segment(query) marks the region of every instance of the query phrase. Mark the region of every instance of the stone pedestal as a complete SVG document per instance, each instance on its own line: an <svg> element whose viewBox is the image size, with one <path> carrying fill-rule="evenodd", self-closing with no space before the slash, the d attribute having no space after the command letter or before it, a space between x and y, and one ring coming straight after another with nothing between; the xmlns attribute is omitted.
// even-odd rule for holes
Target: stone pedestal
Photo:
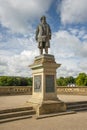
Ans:
<svg viewBox="0 0 87 130"><path fill-rule="evenodd" d="M35 57L34 63L33 64L29 66L32 70L33 78L33 85L32 96L30 100L29 101L30 104L35 108L38 115L44 114L55 113L62 111L66 111L66 107L65 103L59 100L57 96L56 85L56 70L59 66L60 68L60 64L57 64L55 61L55 59L53 55L45 54Z"/></svg>

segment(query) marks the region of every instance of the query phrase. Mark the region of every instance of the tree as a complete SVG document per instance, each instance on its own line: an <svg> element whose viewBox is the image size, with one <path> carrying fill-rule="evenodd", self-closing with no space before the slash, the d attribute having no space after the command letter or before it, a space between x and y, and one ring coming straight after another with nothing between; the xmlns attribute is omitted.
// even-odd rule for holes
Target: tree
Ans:
<svg viewBox="0 0 87 130"><path fill-rule="evenodd" d="M71 76L65 78L66 84L66 85L71 84L75 84L75 78Z"/></svg>
<svg viewBox="0 0 87 130"><path fill-rule="evenodd" d="M28 78L27 77L28 86L32 86L32 77Z"/></svg>
<svg viewBox="0 0 87 130"><path fill-rule="evenodd" d="M74 79L71 75L70 77L65 77L67 78L61 77L60 78L56 80L58 86L68 86L66 85L73 83L71 84L75 84L75 77Z"/></svg>
<svg viewBox="0 0 87 130"><path fill-rule="evenodd" d="M6 84L6 86L13 86L13 77L7 77Z"/></svg>
<svg viewBox="0 0 87 130"><path fill-rule="evenodd" d="M57 85L60 86L66 86L66 82L64 78L65 77L60 77L60 78L56 80Z"/></svg>
<svg viewBox="0 0 87 130"><path fill-rule="evenodd" d="M17 77L5 76L0 76L0 86L32 86L32 78L21 77Z"/></svg>
<svg viewBox="0 0 87 130"><path fill-rule="evenodd" d="M84 85L87 86L87 74L84 82Z"/></svg>
<svg viewBox="0 0 87 130"><path fill-rule="evenodd" d="M0 76L0 86L7 86L7 77L5 76Z"/></svg>
<svg viewBox="0 0 87 130"><path fill-rule="evenodd" d="M76 85L81 86L86 86L87 84L87 75L84 73L80 73L76 79Z"/></svg>
<svg viewBox="0 0 87 130"><path fill-rule="evenodd" d="M32 86L32 78L26 78L22 77L21 79L20 77L20 86Z"/></svg>

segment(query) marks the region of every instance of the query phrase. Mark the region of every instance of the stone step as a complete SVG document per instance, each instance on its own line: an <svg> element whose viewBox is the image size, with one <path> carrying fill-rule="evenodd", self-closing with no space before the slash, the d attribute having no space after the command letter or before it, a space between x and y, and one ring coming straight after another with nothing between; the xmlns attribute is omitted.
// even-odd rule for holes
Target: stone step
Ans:
<svg viewBox="0 0 87 130"><path fill-rule="evenodd" d="M81 111L86 111L87 109L87 101L81 101L79 102L70 102L66 103L67 109L68 110Z"/></svg>
<svg viewBox="0 0 87 130"><path fill-rule="evenodd" d="M67 109L76 108L82 108L87 107L87 104L73 104L71 105L67 105Z"/></svg>
<svg viewBox="0 0 87 130"><path fill-rule="evenodd" d="M51 114L41 115L36 117L36 119L40 119L52 117L65 115L70 114L76 114L76 112L74 111L65 111L67 112L62 112Z"/></svg>
<svg viewBox="0 0 87 130"><path fill-rule="evenodd" d="M80 101L78 102L66 102L66 105L70 105L75 104L73 105L77 104L75 105L80 104L87 104L87 101Z"/></svg>
<svg viewBox="0 0 87 130"><path fill-rule="evenodd" d="M32 115L23 115L25 116L14 117L10 118L0 119L0 124L3 123L14 121L19 120L25 119L32 118Z"/></svg>
<svg viewBox="0 0 87 130"><path fill-rule="evenodd" d="M32 115L37 113L33 110L27 110L25 111L20 111L7 113L2 114L4 113L0 114L0 120L8 118L18 117L26 115Z"/></svg>
<svg viewBox="0 0 87 130"><path fill-rule="evenodd" d="M80 111L87 111L87 107L83 107L85 108L76 108L70 109L73 111L79 112Z"/></svg>
<svg viewBox="0 0 87 130"><path fill-rule="evenodd" d="M75 112L82 111L87 111L87 107L82 107L84 108L74 108L68 109L66 110L77 111Z"/></svg>
<svg viewBox="0 0 87 130"><path fill-rule="evenodd" d="M16 112L20 111L33 110L33 107L19 107L17 108L12 108L0 110L0 114L7 113Z"/></svg>

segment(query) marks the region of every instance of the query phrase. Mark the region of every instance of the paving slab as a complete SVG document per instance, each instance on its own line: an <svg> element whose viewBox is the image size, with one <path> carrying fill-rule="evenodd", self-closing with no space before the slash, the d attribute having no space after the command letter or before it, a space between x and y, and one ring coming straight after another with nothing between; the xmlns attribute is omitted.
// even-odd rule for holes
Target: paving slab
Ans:
<svg viewBox="0 0 87 130"><path fill-rule="evenodd" d="M18 95L14 96L0 96L0 110L10 108L12 108L15 107L13 108L23 106L27 106L27 103L26 103L31 97L31 95ZM83 101L87 101L87 96L83 96L73 95L58 95L58 98L63 101L66 102L72 102Z"/></svg>
<svg viewBox="0 0 87 130"><path fill-rule="evenodd" d="M37 120L35 118L31 118L27 119L19 120L11 122L7 122L7 123L0 124L0 130L87 130L87 112L79 112L81 113L67 115L61 116L52 117L48 118L45 118Z"/></svg>
<svg viewBox="0 0 87 130"><path fill-rule="evenodd" d="M19 120L14 121L10 122L8 122L0 124L0 130L87 130L87 112L77 112L76 114L72 114L68 115L58 116L47 118L40 119L38 120L35 118L31 118ZM26 102L28 101L31 96L29 95L21 95L17 96L17 95L15 96L0 96L0 110L8 108L10 108L22 106L26 106ZM69 95L58 95L59 99L65 102L72 102L83 101L87 101L87 96L83 96Z"/></svg>

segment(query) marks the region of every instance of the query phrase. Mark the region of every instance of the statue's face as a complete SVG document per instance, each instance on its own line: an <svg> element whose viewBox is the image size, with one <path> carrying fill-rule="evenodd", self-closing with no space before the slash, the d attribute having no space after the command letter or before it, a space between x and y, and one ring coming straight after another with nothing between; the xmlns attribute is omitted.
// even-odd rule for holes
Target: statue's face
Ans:
<svg viewBox="0 0 87 130"><path fill-rule="evenodd" d="M46 23L46 19L43 17L41 21L42 24Z"/></svg>

